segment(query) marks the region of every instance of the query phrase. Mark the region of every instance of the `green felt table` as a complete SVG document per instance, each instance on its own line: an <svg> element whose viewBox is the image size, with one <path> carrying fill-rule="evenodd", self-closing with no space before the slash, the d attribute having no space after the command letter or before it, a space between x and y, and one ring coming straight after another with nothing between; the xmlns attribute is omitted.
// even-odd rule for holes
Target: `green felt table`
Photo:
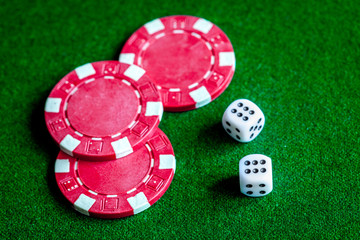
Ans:
<svg viewBox="0 0 360 240"><path fill-rule="evenodd" d="M0 109L0 171L1 203L0 238L26 239L33 238L52 239L56 238L71 239L116 238L147 239L203 239L207 238L224 239L307 239L354 239L359 237L360 227L360 174L359 148L360 128L360 1L354 1L108 1L52 1L2 1L0 9L1 100ZM62 77L75 68L86 63L104 60L116 60L124 43L133 32L145 23L156 18L175 14L192 15L207 19L219 26L229 37L234 47L236 59L236 69L232 82L221 96L208 105L196 110L180 113L164 113L160 127L171 140L176 155L177 169L172 184L162 198L146 211L125 219L107 220L88 217L75 211L60 194L54 178L54 163L59 150L46 129L43 112L45 101L52 88ZM246 144L237 143L226 134L221 125L223 112L230 103L239 98L250 99L260 106L266 117L266 127L255 140ZM259 152L272 158L274 190L264 198L249 198L240 194L238 179L238 163L243 156Z"/></svg>

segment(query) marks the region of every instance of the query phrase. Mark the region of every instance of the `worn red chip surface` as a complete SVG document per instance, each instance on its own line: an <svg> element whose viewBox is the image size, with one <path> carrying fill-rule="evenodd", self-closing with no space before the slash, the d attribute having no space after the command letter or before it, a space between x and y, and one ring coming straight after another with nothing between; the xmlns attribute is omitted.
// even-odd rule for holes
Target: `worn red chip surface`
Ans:
<svg viewBox="0 0 360 240"><path fill-rule="evenodd" d="M138 144L145 140L158 125L162 116L163 108L159 93L156 87L148 77L143 69L137 66L113 61L103 61L101 62L89 63L75 69L58 82L51 92L45 104L45 118L47 127L51 135L63 151L71 156L78 157L88 160L107 160L120 158L133 152Z"/></svg>
<svg viewBox="0 0 360 240"><path fill-rule="evenodd" d="M125 44L120 54L119 61L124 63L135 64L146 70L149 77L158 87L166 111L186 111L201 107L209 103L221 94L228 86L233 76L235 68L235 59L232 44L224 32L218 27L212 23L204 19L191 16L170 16L157 19L147 23L135 32L128 40Z"/></svg>
<svg viewBox="0 0 360 240"><path fill-rule="evenodd" d="M76 210L86 215L101 218L120 218L136 214L152 206L167 190L173 178L176 165L173 149L169 140L166 136L160 129L156 129L148 141L142 143L138 150L129 155L117 160L93 162L77 159L61 152L59 154L55 163L55 175L58 186L67 200L71 202Z"/></svg>

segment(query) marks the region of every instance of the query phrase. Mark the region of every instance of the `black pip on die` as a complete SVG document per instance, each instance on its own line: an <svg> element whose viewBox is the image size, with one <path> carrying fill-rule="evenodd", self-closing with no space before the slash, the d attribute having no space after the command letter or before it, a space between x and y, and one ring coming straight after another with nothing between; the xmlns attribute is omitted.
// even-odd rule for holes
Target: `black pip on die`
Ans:
<svg viewBox="0 0 360 240"><path fill-rule="evenodd" d="M246 99L239 99L230 104L224 113L222 120L222 124L224 128L229 135L236 140L240 142L249 142L257 137L264 127L265 122L265 118L263 113L259 107L254 103Z"/></svg>
<svg viewBox="0 0 360 240"><path fill-rule="evenodd" d="M264 196L268 194L272 191L273 187L272 172L272 166L271 159L265 155L259 154L252 154L246 156L240 160L239 165L239 170L240 190L244 195L252 197L259 197Z"/></svg>

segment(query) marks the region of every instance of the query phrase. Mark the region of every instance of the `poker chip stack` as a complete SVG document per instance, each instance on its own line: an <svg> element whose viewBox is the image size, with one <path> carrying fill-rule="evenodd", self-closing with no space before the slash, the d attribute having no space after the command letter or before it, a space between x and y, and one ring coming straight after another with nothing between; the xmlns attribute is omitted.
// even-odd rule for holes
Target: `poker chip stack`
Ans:
<svg viewBox="0 0 360 240"><path fill-rule="evenodd" d="M170 16L151 21L136 31L125 44L118 61L104 61L85 64L75 69L60 80L52 90L45 104L45 121L51 135L61 149L55 163L55 175L58 186L63 194L73 205L76 210L86 215L101 218L120 218L136 214L148 208L161 198L171 184L175 171L176 162L172 146L168 138L158 127L164 110L176 112L192 110L204 106L219 96L228 87L234 73L235 63L233 48L225 33L212 23L200 18L189 16Z"/></svg>

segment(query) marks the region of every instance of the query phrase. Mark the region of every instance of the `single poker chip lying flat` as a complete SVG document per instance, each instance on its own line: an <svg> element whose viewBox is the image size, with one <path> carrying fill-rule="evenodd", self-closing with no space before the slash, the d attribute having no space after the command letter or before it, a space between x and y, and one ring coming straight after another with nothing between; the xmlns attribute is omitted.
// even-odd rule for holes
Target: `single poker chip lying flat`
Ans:
<svg viewBox="0 0 360 240"><path fill-rule="evenodd" d="M167 190L173 178L176 166L176 162L172 146L165 134L158 128L149 140L141 145L137 151L123 158L112 161L104 161L94 162L77 159L60 152L55 163L55 175L58 186L67 200L71 202L76 210L83 214L94 217L105 218L119 218L133 215L143 211L153 205Z"/></svg>
<svg viewBox="0 0 360 240"><path fill-rule="evenodd" d="M158 87L166 111L183 111L192 110L203 106L209 103L221 94L228 86L233 76L235 68L235 58L232 44L224 32L218 27L212 23L204 19L191 16L170 16L157 19L147 23L139 29L128 39L123 48L119 57L120 62L131 64L135 64L146 70L149 77Z"/></svg>
<svg viewBox="0 0 360 240"><path fill-rule="evenodd" d="M146 74L145 70L137 66L113 61L103 61L101 62L89 63L75 69L58 82L51 92L45 104L45 118L47 127L51 135L60 146L61 150L72 156L88 160L106 160L117 159L127 155L136 150L136 145L145 140L158 125L163 113L163 107L158 90Z"/></svg>

